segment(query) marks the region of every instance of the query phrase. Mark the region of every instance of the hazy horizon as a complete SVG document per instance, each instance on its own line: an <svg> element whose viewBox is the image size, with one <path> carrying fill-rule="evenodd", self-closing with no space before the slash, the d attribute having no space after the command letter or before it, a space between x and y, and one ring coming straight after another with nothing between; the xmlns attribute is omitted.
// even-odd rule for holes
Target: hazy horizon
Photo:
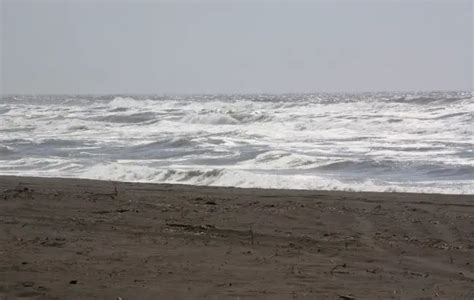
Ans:
<svg viewBox="0 0 474 300"><path fill-rule="evenodd" d="M315 95L322 94L320 95L352 94L376 94L380 93L409 94L413 93L414 94L418 93L422 94L427 93L440 93L463 92L467 93L474 92L474 90L382 90L378 91L329 91L331 92L320 91L310 92L312 91L302 92L227 92L204 92L196 93L190 92L184 93L175 92L165 93L132 93L134 92L126 93L89 93L85 92L81 93L0 93L0 96L104 96L155 96L159 97L166 96L195 96L218 95L245 95L249 96L256 95Z"/></svg>
<svg viewBox="0 0 474 300"><path fill-rule="evenodd" d="M86 2L76 1L21 1L2 0L1 5L1 61L0 94L40 95L178 95L201 94L284 94L449 91L472 91L473 84L472 33L472 1L460 1L368 2L364 1L336 2L319 1L290 3L246 2L214 3L179 2L175 3L157 1L112 3L105 1Z"/></svg>

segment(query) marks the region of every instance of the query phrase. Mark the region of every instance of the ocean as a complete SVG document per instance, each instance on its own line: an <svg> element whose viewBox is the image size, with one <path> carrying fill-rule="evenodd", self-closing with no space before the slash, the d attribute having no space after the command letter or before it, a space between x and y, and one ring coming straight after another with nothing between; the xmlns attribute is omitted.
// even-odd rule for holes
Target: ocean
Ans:
<svg viewBox="0 0 474 300"><path fill-rule="evenodd" d="M441 92L393 93L285 94L156 96L150 95L120 95L98 96L87 95L39 96L25 96L5 95L0 97L0 174L7 175L80 178L109 180L220 186L324 190L408 192L474 194L474 100L471 92Z"/></svg>

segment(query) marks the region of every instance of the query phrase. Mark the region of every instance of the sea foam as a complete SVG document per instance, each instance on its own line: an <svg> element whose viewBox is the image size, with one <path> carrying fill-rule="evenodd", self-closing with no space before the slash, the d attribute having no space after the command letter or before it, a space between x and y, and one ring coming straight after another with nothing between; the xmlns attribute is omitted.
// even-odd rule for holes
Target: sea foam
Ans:
<svg viewBox="0 0 474 300"><path fill-rule="evenodd" d="M370 191L391 191L470 194L474 193L474 150L473 122L474 102L471 92L432 92L428 93L400 93L245 95L141 96L3 96L0 100L0 174L104 179L111 180L222 186Z"/></svg>

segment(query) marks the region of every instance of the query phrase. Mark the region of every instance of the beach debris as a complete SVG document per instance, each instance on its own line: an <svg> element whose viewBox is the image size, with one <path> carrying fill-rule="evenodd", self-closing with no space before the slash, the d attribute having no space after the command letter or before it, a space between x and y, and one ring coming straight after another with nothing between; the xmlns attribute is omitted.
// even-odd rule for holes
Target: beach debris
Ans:
<svg viewBox="0 0 474 300"><path fill-rule="evenodd" d="M450 244L443 240L439 239L434 239L430 238L424 243L428 246L434 248L446 250L459 249L462 247Z"/></svg>
<svg viewBox="0 0 474 300"><path fill-rule="evenodd" d="M332 274L334 273L336 269L340 267L345 268L347 267L346 263L342 263L344 264L340 264L333 267L330 272Z"/></svg>
<svg viewBox="0 0 474 300"><path fill-rule="evenodd" d="M50 239L47 237L42 241L39 243L43 246L50 247L60 247L64 246L65 242L65 239L61 239L59 238L52 240L54 239Z"/></svg>
<svg viewBox="0 0 474 300"><path fill-rule="evenodd" d="M206 231L211 229L215 229L216 227L213 225L205 224L207 225L196 225L177 223L167 223L166 225L170 227L177 227L182 228L186 230L195 231Z"/></svg>
<svg viewBox="0 0 474 300"><path fill-rule="evenodd" d="M3 191L3 199L6 200L10 197L15 197L21 195L19 194L24 194L26 198L29 198L34 190L30 189L27 187L22 187L20 185L13 189L8 189Z"/></svg>
<svg viewBox="0 0 474 300"><path fill-rule="evenodd" d="M375 268L373 269L367 269L366 272L375 274L376 273L376 269Z"/></svg>
<svg viewBox="0 0 474 300"><path fill-rule="evenodd" d="M22 286L26 287L30 287L34 286L34 282L28 282L30 281L26 282L22 282Z"/></svg>
<svg viewBox="0 0 474 300"><path fill-rule="evenodd" d="M254 235L252 225L250 225L250 227L249 232L251 241L251 245L254 245Z"/></svg>
<svg viewBox="0 0 474 300"><path fill-rule="evenodd" d="M76 280L71 280L69 283L69 284L73 284L74 285L78 283L78 281Z"/></svg>
<svg viewBox="0 0 474 300"><path fill-rule="evenodd" d="M351 294L347 295L338 295L340 299L348 300L352 300L356 299L356 297L351 295Z"/></svg>
<svg viewBox="0 0 474 300"><path fill-rule="evenodd" d="M211 201L206 201L205 204L208 205L217 205L215 201L209 200Z"/></svg>
<svg viewBox="0 0 474 300"><path fill-rule="evenodd" d="M118 213L122 213L132 211L129 209L118 209L116 210L104 210L94 211L91 213L100 214L105 214L117 212Z"/></svg>

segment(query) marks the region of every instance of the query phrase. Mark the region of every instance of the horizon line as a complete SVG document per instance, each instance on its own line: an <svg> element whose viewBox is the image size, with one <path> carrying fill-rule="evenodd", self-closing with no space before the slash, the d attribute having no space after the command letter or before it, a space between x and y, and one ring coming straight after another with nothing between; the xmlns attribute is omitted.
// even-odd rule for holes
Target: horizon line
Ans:
<svg viewBox="0 0 474 300"><path fill-rule="evenodd" d="M328 94L366 94L389 93L423 93L460 92L473 93L474 89L472 87L471 90L454 89L412 90L395 90L357 91L330 91L298 92L166 92L162 93L152 92L128 92L124 93L120 92L112 93L90 93L86 92L76 93L0 93L0 96L82 96L80 95L89 96L127 96L136 95L151 96L149 95L158 96L171 96L210 95L305 95Z"/></svg>

